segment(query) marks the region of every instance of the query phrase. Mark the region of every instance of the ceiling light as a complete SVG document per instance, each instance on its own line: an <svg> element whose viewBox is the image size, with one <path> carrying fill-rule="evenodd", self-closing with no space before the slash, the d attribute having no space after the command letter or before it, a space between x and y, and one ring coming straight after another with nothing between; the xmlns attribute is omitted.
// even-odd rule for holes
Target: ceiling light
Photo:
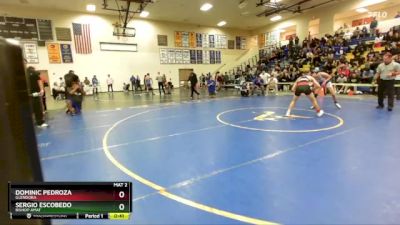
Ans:
<svg viewBox="0 0 400 225"><path fill-rule="evenodd" d="M220 27L224 26L225 24L226 26L226 21L220 21L217 25Z"/></svg>
<svg viewBox="0 0 400 225"><path fill-rule="evenodd" d="M213 5L209 3L206 3L202 5L200 9L202 11L206 11L210 10L213 6Z"/></svg>
<svg viewBox="0 0 400 225"><path fill-rule="evenodd" d="M277 21L282 19L282 16L281 15L277 15L269 19L272 21Z"/></svg>
<svg viewBox="0 0 400 225"><path fill-rule="evenodd" d="M86 10L90 12L95 12L96 10L96 5L92 4L88 4L86 7Z"/></svg>
<svg viewBox="0 0 400 225"><path fill-rule="evenodd" d="M148 16L149 14L149 12L147 11L143 11L140 13L140 17L144 17L143 18Z"/></svg>
<svg viewBox="0 0 400 225"><path fill-rule="evenodd" d="M357 7L356 12L361 13L369 12L368 11L368 9L364 8L358 8Z"/></svg>

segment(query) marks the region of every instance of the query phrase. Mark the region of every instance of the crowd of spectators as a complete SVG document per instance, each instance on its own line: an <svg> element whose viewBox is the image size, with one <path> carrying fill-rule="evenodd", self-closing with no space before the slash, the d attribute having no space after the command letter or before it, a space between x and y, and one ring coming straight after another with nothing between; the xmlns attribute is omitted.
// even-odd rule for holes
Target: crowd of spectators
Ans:
<svg viewBox="0 0 400 225"><path fill-rule="evenodd" d="M365 26L361 29L357 27L353 32L349 32L349 28L344 26L337 30L334 35L327 34L321 38L315 38L307 37L301 43L297 36L290 38L289 42L286 46L274 47L264 51L260 51L260 59L257 64L252 66L248 65L243 69L239 69L232 75L235 79L255 83L259 75L262 79L266 86L270 82L271 78L275 78L280 82L293 82L304 72L312 71L313 69L318 67L319 69L332 75L333 82L338 83L373 83L377 67L382 61L382 57L383 53L388 51L395 55L393 59L399 63L400 57L400 26L394 26L387 33L379 32L378 22L374 19L371 23L369 29ZM347 93L355 90L350 85L337 85L338 93ZM374 92L375 88L360 88L354 93L370 92ZM278 85L278 90L288 90L285 84ZM400 99L400 92L397 88L397 98Z"/></svg>

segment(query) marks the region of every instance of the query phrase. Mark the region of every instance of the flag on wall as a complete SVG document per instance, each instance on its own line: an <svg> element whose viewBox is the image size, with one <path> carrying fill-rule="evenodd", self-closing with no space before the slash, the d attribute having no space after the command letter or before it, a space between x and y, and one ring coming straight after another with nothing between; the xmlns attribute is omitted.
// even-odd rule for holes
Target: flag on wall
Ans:
<svg viewBox="0 0 400 225"><path fill-rule="evenodd" d="M81 54L91 54L92 52L91 44L90 31L90 25L88 24L81 24L73 23L73 31L75 46L76 53Z"/></svg>

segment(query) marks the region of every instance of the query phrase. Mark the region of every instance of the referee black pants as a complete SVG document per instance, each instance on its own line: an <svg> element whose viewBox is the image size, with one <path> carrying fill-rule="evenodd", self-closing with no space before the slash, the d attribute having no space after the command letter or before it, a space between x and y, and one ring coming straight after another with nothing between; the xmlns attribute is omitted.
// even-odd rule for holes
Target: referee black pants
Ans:
<svg viewBox="0 0 400 225"><path fill-rule="evenodd" d="M32 97L32 106L34 114L36 124L39 126L43 124L45 122L44 119L42 104L42 97L38 96L40 97Z"/></svg>
<svg viewBox="0 0 400 225"><path fill-rule="evenodd" d="M191 86L191 96L193 99L193 95L195 92L198 96L199 95L201 94L196 90L196 86Z"/></svg>
<svg viewBox="0 0 400 225"><path fill-rule="evenodd" d="M379 106L384 107L384 101L385 93L387 94L388 98L388 108L393 108L394 104L394 93L395 89L394 84L395 84L395 80L380 80L378 86L378 104Z"/></svg>

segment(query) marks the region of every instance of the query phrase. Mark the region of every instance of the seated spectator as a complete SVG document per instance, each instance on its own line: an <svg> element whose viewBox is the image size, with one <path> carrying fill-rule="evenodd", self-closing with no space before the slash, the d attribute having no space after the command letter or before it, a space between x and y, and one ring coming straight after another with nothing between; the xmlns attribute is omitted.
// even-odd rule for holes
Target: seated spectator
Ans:
<svg viewBox="0 0 400 225"><path fill-rule="evenodd" d="M255 95L254 94L256 90L260 90L262 95L266 94L264 92L265 90L264 85L265 83L263 79L259 76L257 76L253 81L253 86L252 90L251 95Z"/></svg>
<svg viewBox="0 0 400 225"><path fill-rule="evenodd" d="M266 94L267 92L267 96L269 92L274 93L276 95L277 95L278 89L278 79L276 77L272 76L268 79L267 84L267 90Z"/></svg>
<svg viewBox="0 0 400 225"><path fill-rule="evenodd" d="M64 96L65 91L65 87L60 85L59 86L57 82L54 82L52 90L52 95L54 100L60 100L65 98L65 94Z"/></svg>
<svg viewBox="0 0 400 225"><path fill-rule="evenodd" d="M347 83L347 77L342 74L340 74L339 77L336 78L336 83L341 84ZM338 95L339 94L345 93L344 92L344 91L346 87L347 86L341 85L337 85L336 87Z"/></svg>
<svg viewBox="0 0 400 225"><path fill-rule="evenodd" d="M88 78L86 76L83 83L87 86L91 85L90 84L90 82Z"/></svg>
<svg viewBox="0 0 400 225"><path fill-rule="evenodd" d="M348 80L348 83L352 84L356 84L360 82L359 81L360 77L359 77L357 72L355 71L356 72L352 72L351 75ZM351 91L355 94L360 94L357 91L357 86L347 86L344 92L347 93L349 93Z"/></svg>
<svg viewBox="0 0 400 225"><path fill-rule="evenodd" d="M125 92L129 92L130 84L124 83L123 84L123 91Z"/></svg>

